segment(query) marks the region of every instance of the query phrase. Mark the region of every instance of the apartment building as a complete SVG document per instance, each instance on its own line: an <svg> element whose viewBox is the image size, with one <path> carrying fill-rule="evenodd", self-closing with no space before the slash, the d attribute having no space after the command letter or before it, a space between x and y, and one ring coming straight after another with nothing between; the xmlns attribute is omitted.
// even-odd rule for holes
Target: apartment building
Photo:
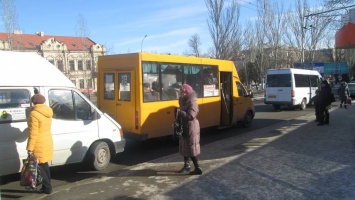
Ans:
<svg viewBox="0 0 355 200"><path fill-rule="evenodd" d="M46 35L42 32L38 32L34 34L24 34L20 31L16 31L12 34L4 33L0 33L0 50L7 51L35 52L43 57L56 66L61 71L83 92L95 92L97 83L97 62L98 56L105 55L106 51L105 47L101 44L97 43L86 37L58 36L50 35Z"/></svg>

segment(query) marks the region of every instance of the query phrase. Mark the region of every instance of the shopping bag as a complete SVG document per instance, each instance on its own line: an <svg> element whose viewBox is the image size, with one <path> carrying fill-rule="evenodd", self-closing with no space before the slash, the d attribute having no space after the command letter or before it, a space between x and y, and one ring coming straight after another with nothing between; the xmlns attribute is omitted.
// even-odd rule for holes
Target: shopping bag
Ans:
<svg viewBox="0 0 355 200"><path fill-rule="evenodd" d="M351 105L352 103L352 99L353 98L349 97L347 99L347 104Z"/></svg>
<svg viewBox="0 0 355 200"><path fill-rule="evenodd" d="M21 172L21 174L20 185L26 187L26 189L34 189L39 185L42 183L42 179L43 179L40 173L38 162L36 158L35 158L33 154L29 154L27 158L23 160L23 166Z"/></svg>

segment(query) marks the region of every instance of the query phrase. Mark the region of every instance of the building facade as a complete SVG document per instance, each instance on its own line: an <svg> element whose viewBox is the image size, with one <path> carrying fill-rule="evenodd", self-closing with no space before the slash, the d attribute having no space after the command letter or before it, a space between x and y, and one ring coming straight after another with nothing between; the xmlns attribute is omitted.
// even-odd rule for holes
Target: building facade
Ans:
<svg viewBox="0 0 355 200"><path fill-rule="evenodd" d="M19 31L11 34L5 33L0 33L0 50L5 51L35 52L43 57L53 64L69 78L76 86L79 89L83 92L91 93L96 91L97 79L97 61L98 57L106 54L105 46L95 42L86 37L57 36L49 35L44 35L43 31L35 34L23 34Z"/></svg>

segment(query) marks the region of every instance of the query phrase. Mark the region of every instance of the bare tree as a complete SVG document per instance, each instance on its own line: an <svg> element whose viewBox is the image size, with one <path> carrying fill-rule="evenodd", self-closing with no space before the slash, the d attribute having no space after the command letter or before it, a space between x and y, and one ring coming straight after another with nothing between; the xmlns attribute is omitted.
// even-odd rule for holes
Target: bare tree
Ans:
<svg viewBox="0 0 355 200"><path fill-rule="evenodd" d="M232 0L229 5L225 5L225 0L205 0L206 5L208 10L208 25L210 34L212 38L214 49L213 47L212 56L219 59L223 59L232 60L236 58L241 48L241 29L239 24L240 11L240 7L235 0Z"/></svg>
<svg viewBox="0 0 355 200"><path fill-rule="evenodd" d="M305 16L309 14L309 5L307 0L297 0L296 4L295 6L296 10L294 10L290 8L287 14L288 27L287 29L285 43L291 47L291 48L301 50L298 54L298 58L303 64L304 60L304 48L305 38L309 38L305 36L304 27L306 27Z"/></svg>
<svg viewBox="0 0 355 200"><path fill-rule="evenodd" d="M267 5L265 5L265 8L268 9L265 15L266 18L265 21L267 27L266 32L267 43L270 49L269 53L270 61L270 67L275 68L277 68L284 63L281 63L282 59L282 40L284 36L285 32L285 30L286 20L282 2L279 5L278 1L273 1L271 2L267 2Z"/></svg>
<svg viewBox="0 0 355 200"><path fill-rule="evenodd" d="M193 34L195 35L192 35L188 41L188 44L192 52L188 55L193 55L197 57L200 57L200 47L201 43L200 38L198 34Z"/></svg>
<svg viewBox="0 0 355 200"><path fill-rule="evenodd" d="M82 57L80 61L78 58L78 62L82 62L82 65L83 69L80 73L84 79L84 86L83 86L87 91L89 94L89 90L90 86L92 88L94 84L93 83L93 75L95 71L94 67L95 65L95 61L94 57L91 56L90 51L90 47L86 42L88 38L90 33L88 27L86 19L82 14L80 14L77 21L76 28L76 32L77 36L81 38L81 43L80 45L81 49L78 49L81 51L81 55ZM84 67L85 64L85 69Z"/></svg>
<svg viewBox="0 0 355 200"><path fill-rule="evenodd" d="M17 17L16 8L15 4L13 0L0 0L1 11L1 15L3 22L4 23L8 38L7 43L8 41L8 47L11 52L13 49L14 33L18 26L17 21Z"/></svg>

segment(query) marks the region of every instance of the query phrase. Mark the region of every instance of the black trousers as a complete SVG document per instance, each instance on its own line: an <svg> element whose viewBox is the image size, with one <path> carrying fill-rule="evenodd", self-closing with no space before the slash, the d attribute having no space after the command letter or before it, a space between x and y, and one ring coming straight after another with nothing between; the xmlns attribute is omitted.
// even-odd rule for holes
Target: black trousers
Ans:
<svg viewBox="0 0 355 200"><path fill-rule="evenodd" d="M329 122L329 110L326 108L322 108L321 113L320 111L318 120L319 124L324 124L324 123L328 124Z"/></svg>
<svg viewBox="0 0 355 200"><path fill-rule="evenodd" d="M43 178L42 184L42 188L45 190L52 190L51 179L49 166L47 161L46 163L43 163L39 164L40 168L40 171Z"/></svg>

